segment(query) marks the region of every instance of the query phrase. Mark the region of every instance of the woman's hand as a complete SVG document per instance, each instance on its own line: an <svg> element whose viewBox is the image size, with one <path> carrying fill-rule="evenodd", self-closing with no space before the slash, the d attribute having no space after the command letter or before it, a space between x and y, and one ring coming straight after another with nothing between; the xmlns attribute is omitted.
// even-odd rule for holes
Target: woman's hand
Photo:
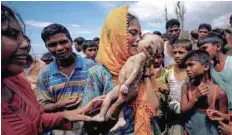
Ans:
<svg viewBox="0 0 232 135"><path fill-rule="evenodd" d="M210 119L214 121L229 121L230 119L230 115L229 114L225 114L219 111L210 109L206 109L208 110L206 111L209 118Z"/></svg>
<svg viewBox="0 0 232 135"><path fill-rule="evenodd" d="M100 97L96 97L90 101L89 102L84 108L82 108L74 110L68 111L64 111L64 116L63 116L64 118L69 120L70 121L93 121L93 118L89 116L88 116L84 114L89 114L98 110L100 110L101 104L103 101L105 97L106 96L98 96Z"/></svg>
<svg viewBox="0 0 232 135"><path fill-rule="evenodd" d="M64 111L63 119L64 118L70 121L92 121L93 119L89 116L85 115L82 113L77 109L78 110Z"/></svg>

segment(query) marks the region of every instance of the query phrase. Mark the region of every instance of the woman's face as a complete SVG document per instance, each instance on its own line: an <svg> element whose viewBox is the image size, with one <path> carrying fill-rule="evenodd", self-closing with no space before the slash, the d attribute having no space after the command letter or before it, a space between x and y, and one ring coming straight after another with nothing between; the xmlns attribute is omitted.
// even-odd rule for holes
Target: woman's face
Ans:
<svg viewBox="0 0 232 135"><path fill-rule="evenodd" d="M26 58L28 54L29 44L25 39L24 39L22 30L21 29L19 24L14 18L10 17L8 24L2 24L1 46L1 62L2 64L1 71L5 73L8 73L9 76L16 75L22 72L26 63Z"/></svg>
<svg viewBox="0 0 232 135"><path fill-rule="evenodd" d="M131 56L137 54L137 51L138 43L141 39L141 27L138 21L139 20L134 19L130 21L128 29L128 51Z"/></svg>

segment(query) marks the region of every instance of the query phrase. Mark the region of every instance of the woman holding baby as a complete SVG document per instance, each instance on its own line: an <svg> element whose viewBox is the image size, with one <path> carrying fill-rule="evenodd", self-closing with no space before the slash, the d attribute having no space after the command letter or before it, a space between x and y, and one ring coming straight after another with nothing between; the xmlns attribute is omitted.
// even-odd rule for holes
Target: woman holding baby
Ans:
<svg viewBox="0 0 232 135"><path fill-rule="evenodd" d="M85 90L84 89L85 94L81 103L81 105L85 105L92 99L102 95L106 95L110 91L117 85L117 81L120 70L130 56L137 54L137 50L138 44L141 39L141 27L139 22L137 18L129 13L128 12L128 6L121 6L123 7L116 8L111 11L107 17L102 28L97 60L99 64L89 70L88 78L87 78ZM155 80L151 74L150 62L147 62L144 73L146 75L141 81L138 92L128 93L126 100L121 103L117 109L112 111L113 112L111 116L105 116L106 122L100 123L87 123L85 127L86 127L86 131L90 134L100 134L98 133L108 134L139 135L146 135L159 134L159 131L153 118L155 115L155 111L158 100L154 100L155 95L154 91L154 87L156 84ZM117 119L119 113L122 108L125 116L124 117L126 124L113 133L108 131L114 126ZM137 87L132 85L129 87Z"/></svg>

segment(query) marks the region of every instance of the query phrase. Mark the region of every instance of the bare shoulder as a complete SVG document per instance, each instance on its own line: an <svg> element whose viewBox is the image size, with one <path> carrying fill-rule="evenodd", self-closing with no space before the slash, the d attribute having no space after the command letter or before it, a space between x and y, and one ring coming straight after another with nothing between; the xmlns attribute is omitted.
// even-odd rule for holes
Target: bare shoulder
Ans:
<svg viewBox="0 0 232 135"><path fill-rule="evenodd" d="M217 93L219 99L227 97L226 92L225 93L224 89L222 89L219 85L215 84L215 88L216 86L218 90Z"/></svg>

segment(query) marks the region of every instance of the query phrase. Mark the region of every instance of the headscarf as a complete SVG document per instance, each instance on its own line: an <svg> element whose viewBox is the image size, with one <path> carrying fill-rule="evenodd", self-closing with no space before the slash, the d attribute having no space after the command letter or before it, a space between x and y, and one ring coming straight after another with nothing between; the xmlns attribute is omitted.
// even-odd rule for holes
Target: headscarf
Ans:
<svg viewBox="0 0 232 135"><path fill-rule="evenodd" d="M106 19L102 28L99 47L97 58L97 62L102 64L112 73L113 77L113 81L115 81L115 75L117 79L119 74L119 73L122 67L126 62L130 55L128 51L128 39L127 41L128 32L127 27L128 29L128 21L127 17L128 11L128 6L121 6L121 7L113 9L109 14ZM138 95L136 99L132 104L134 108L135 117L134 118L135 123L134 132L135 135L151 135L152 133L151 129L150 120L154 113L153 112L146 99L146 91L145 84L141 81L139 88L139 90Z"/></svg>
<svg viewBox="0 0 232 135"><path fill-rule="evenodd" d="M122 67L130 56L129 52L128 51L127 32L128 24L127 16L128 12L128 6L121 6L121 7L113 9L109 14L106 19L102 28L98 53L97 58L97 62L102 63L113 75L118 76L120 71Z"/></svg>

